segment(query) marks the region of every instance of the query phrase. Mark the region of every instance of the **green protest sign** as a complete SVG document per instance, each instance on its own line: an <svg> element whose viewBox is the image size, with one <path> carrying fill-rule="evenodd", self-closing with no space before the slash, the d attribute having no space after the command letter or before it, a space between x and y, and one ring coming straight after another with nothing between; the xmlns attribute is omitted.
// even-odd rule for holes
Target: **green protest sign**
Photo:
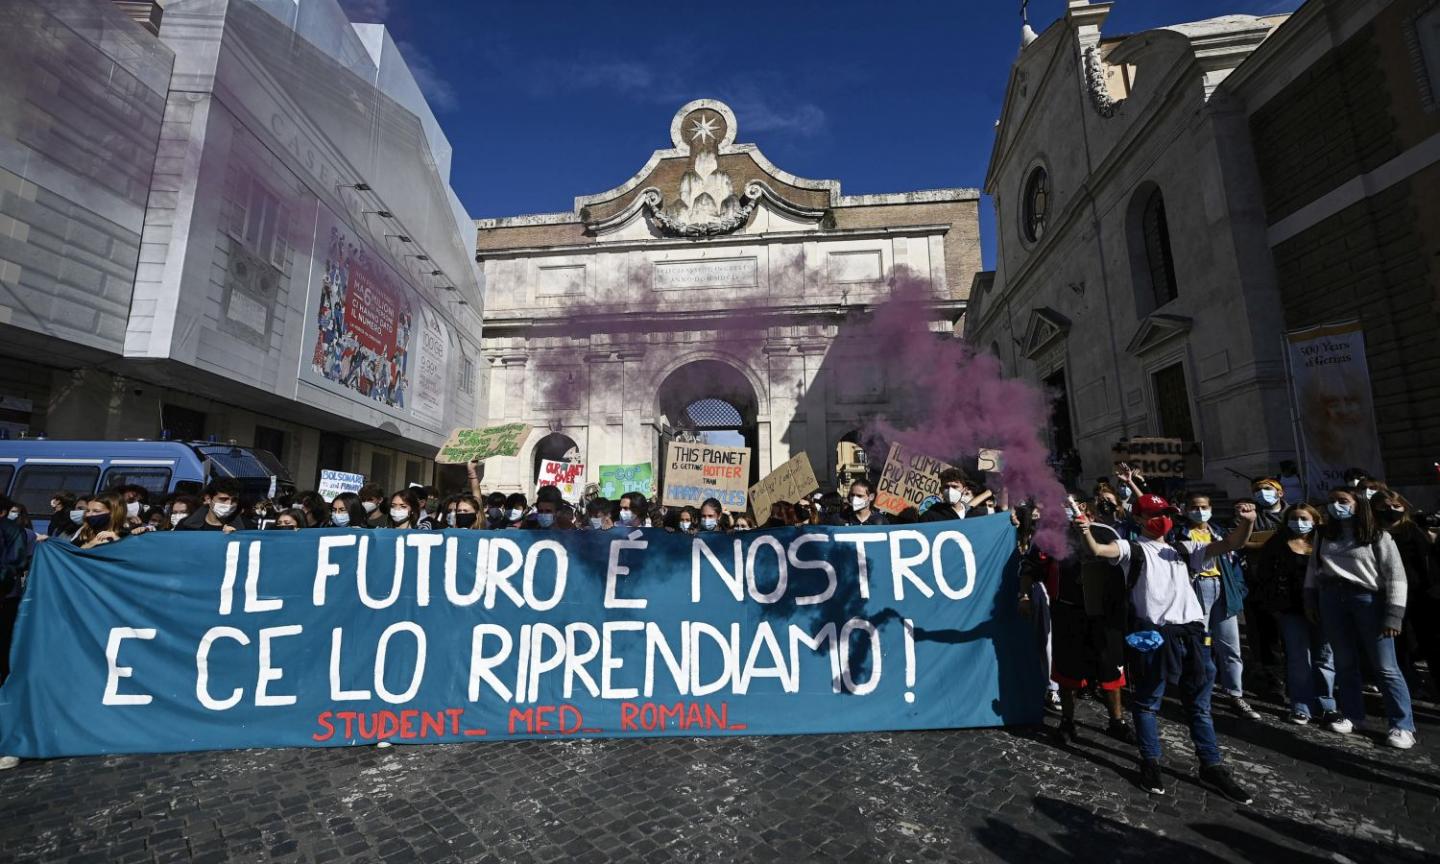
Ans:
<svg viewBox="0 0 1440 864"><path fill-rule="evenodd" d="M599 469L600 496L612 500L616 500L627 492L637 492L653 498L653 469L650 462L624 465L602 465Z"/></svg>
<svg viewBox="0 0 1440 864"><path fill-rule="evenodd" d="M527 423L514 423L480 429L459 428L454 430L447 441L440 449L434 461L440 464L460 464L476 460L482 460L495 456L517 456L531 429Z"/></svg>

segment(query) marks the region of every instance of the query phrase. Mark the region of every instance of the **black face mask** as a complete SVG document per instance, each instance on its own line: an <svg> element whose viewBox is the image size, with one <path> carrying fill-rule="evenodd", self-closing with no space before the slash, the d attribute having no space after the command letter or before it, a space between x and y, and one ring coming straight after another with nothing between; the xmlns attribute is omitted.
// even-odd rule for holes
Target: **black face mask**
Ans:
<svg viewBox="0 0 1440 864"><path fill-rule="evenodd" d="M106 529L109 524L111 518L109 514L88 514L85 518L86 524L93 530L98 531Z"/></svg>
<svg viewBox="0 0 1440 864"><path fill-rule="evenodd" d="M477 514L473 513L456 512L452 516L451 522L455 527L464 529L472 527L475 523Z"/></svg>

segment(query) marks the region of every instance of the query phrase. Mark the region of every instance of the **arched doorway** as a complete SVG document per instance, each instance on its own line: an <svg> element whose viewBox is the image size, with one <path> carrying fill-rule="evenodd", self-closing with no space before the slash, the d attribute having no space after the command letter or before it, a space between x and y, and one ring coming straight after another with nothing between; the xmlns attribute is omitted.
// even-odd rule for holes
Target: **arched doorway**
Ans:
<svg viewBox="0 0 1440 864"><path fill-rule="evenodd" d="M749 483L754 484L759 478L758 402L754 387L744 374L728 363L706 359L684 364L670 373L657 389L657 415L660 427L654 463L657 468L657 489L663 488L664 449L666 440L700 441L721 446L745 446L751 449Z"/></svg>
<svg viewBox="0 0 1440 864"><path fill-rule="evenodd" d="M575 441L564 434L556 432L547 435L535 444L532 456L532 465L527 483L533 484L538 476L541 460L547 460L569 462L581 461L580 449Z"/></svg>

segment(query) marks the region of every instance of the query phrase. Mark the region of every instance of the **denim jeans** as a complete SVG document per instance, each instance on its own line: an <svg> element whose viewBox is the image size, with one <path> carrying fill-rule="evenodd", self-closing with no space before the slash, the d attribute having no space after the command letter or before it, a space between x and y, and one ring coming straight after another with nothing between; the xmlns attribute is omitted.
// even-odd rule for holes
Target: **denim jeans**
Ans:
<svg viewBox="0 0 1440 864"><path fill-rule="evenodd" d="M1243 663L1241 659L1239 621L1238 613L1223 619L1219 618L1223 611L1223 588L1221 578L1195 578L1193 584L1198 598L1205 613L1216 670L1216 686L1222 693L1232 696L1243 696Z"/></svg>
<svg viewBox="0 0 1440 864"><path fill-rule="evenodd" d="M1033 617L1036 629L1035 634L1039 648L1040 661L1044 664L1043 673L1047 690L1058 692L1060 686L1050 678L1053 660L1049 600L1047 591L1044 584L1037 580L1032 584L1031 595Z"/></svg>
<svg viewBox="0 0 1440 864"><path fill-rule="evenodd" d="M1203 634L1191 635L1165 633L1166 644L1153 651L1142 653L1127 646L1126 653L1134 690L1131 709L1141 759L1158 760L1162 754L1156 715L1161 705L1166 687L1166 665L1178 660L1180 699L1188 718L1192 740L1200 763L1206 766L1220 763L1222 759L1211 716L1211 693L1215 676L1215 667L1205 646Z"/></svg>
<svg viewBox="0 0 1440 864"><path fill-rule="evenodd" d="M1311 623L1302 612L1282 612L1277 615L1284 647L1286 662L1286 688L1291 711L1309 717L1336 710L1334 695L1335 671L1333 652L1318 626Z"/></svg>
<svg viewBox="0 0 1440 864"><path fill-rule="evenodd" d="M1361 664L1363 656L1374 671L1381 691L1390 728L1415 732L1415 727L1408 687L1399 668L1395 652L1394 639L1381 636L1381 627L1385 611L1383 598L1369 591L1334 584L1320 587L1319 602L1324 633L1334 652L1336 672L1336 695L1339 711L1357 725L1363 723L1365 716L1363 695L1361 689Z"/></svg>

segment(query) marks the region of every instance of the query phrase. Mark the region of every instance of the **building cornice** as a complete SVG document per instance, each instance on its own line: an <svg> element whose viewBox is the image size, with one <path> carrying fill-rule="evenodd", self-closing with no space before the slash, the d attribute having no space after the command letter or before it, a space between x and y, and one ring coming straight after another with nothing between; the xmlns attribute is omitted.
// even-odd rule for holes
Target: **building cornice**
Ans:
<svg viewBox="0 0 1440 864"><path fill-rule="evenodd" d="M702 310L676 310L636 309L587 311L578 319L571 309L556 309L554 315L540 315L531 307L512 317L499 312L487 314L483 320L487 340L532 335L531 331L565 330L571 333L581 328L599 334L616 331L643 334L667 330L723 329L738 327L757 331L757 338L762 338L763 322L772 322L771 327L787 322L827 319L837 322L853 315L862 315L873 311L877 304L837 302L760 306L744 310L743 325L737 325L737 311L730 308ZM954 321L966 311L968 303L965 299L939 298L925 303L932 321Z"/></svg>
<svg viewBox="0 0 1440 864"><path fill-rule="evenodd" d="M722 235L699 238L646 238L551 246L516 247L481 251L476 256L477 262L518 257L585 254L632 250L660 250L680 248L696 248L698 242L704 242L704 248L752 245L764 243L809 241L835 239L860 239L903 236L927 236L947 234L952 226L947 224L788 231Z"/></svg>

